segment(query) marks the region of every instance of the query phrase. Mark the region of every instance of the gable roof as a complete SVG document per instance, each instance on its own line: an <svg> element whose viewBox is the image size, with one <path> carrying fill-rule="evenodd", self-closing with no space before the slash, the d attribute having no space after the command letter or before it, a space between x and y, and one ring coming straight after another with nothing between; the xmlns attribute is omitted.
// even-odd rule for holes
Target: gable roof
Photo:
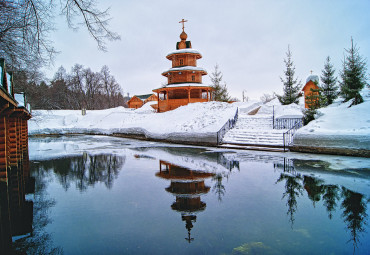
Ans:
<svg viewBox="0 0 370 255"><path fill-rule="evenodd" d="M308 80L304 87L303 86L302 91L305 91L307 86L310 84L313 84L315 87L315 89L318 89L319 87L314 81L310 80Z"/></svg>
<svg viewBox="0 0 370 255"><path fill-rule="evenodd" d="M144 95L133 95L140 99L144 101L145 100L151 96L155 94L146 94Z"/></svg>

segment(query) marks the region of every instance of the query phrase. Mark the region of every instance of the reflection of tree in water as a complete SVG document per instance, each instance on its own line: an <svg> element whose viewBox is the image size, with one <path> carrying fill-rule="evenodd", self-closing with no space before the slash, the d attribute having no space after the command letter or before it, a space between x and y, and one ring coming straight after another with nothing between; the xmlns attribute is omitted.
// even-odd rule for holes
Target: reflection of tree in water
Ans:
<svg viewBox="0 0 370 255"><path fill-rule="evenodd" d="M339 193L338 195L339 188L335 185L324 185L324 193L323 197L324 205L325 206L328 213L329 220L330 219L332 219L333 213L334 212L337 205L337 201L339 200Z"/></svg>
<svg viewBox="0 0 370 255"><path fill-rule="evenodd" d="M226 192L225 187L222 183L223 177L222 173L217 173L216 175L212 177L212 180L216 182L215 183L212 189L212 191L214 191L218 198L218 201L222 202L222 197L224 196L225 192Z"/></svg>
<svg viewBox="0 0 370 255"><path fill-rule="evenodd" d="M365 230L364 226L367 224L367 216L368 216L366 212L367 208L367 202L364 195L357 193L342 187L342 192L341 192L343 199L341 206L343 210L342 217L344 218L344 222L347 224L347 228L351 233L351 238L352 239L348 240L353 242L354 253L357 247L359 242L360 236Z"/></svg>
<svg viewBox="0 0 370 255"><path fill-rule="evenodd" d="M287 197L288 215L290 215L290 220L293 226L294 218L294 214L297 209L297 197L303 194L303 185L308 197L313 203L313 207L322 197L323 204L326 208L329 219L332 219L333 213L336 209L338 201L342 199L341 209L343 209L342 216L351 234L349 242L353 242L354 253L360 241L361 234L365 231L365 225L367 225L367 204L370 200L362 194L354 192L342 186L340 191L340 186L334 185L326 185L323 180L310 176L304 175L303 178L296 172L292 162L287 162L284 158L284 164L275 164L274 167L283 169L285 173L281 173L279 178L276 183L286 180L285 191L282 198ZM307 162L299 160L300 164L309 165Z"/></svg>
<svg viewBox="0 0 370 255"><path fill-rule="evenodd" d="M303 185L299 182L303 179L302 178L300 174L294 175L287 174L282 172L279 178L276 183L280 182L285 181L285 191L282 198L287 198L287 202L286 204L288 207L287 215L289 215L291 224L293 227L294 221L294 214L297 210L297 197L304 194L303 193Z"/></svg>
<svg viewBox="0 0 370 255"><path fill-rule="evenodd" d="M36 171L33 171L33 175L36 179L35 184L35 190L33 202L33 218L32 231L30 235L22 238L14 242L14 247L16 251L16 254L63 254L63 251L61 247L54 247L52 237L50 233L45 232L45 227L52 221L49 217L50 209L55 205L55 201L47 196L45 191L48 179L47 173L46 173L40 169L36 169Z"/></svg>
<svg viewBox="0 0 370 255"><path fill-rule="evenodd" d="M82 191L87 189L89 186L93 186L99 182L103 182L108 189L112 188L114 180L118 177L119 172L125 163L125 157L110 154L94 155L89 155L85 152L82 156L65 158L39 162L37 167L46 171L53 170L65 190L69 189L71 183L75 182L78 189Z"/></svg>
<svg viewBox="0 0 370 255"><path fill-rule="evenodd" d="M313 206L315 207L315 203L321 200L321 195L322 195L324 191L324 189L322 185L323 184L323 180L309 176L304 175L303 180L304 187L307 192L308 198L313 202Z"/></svg>

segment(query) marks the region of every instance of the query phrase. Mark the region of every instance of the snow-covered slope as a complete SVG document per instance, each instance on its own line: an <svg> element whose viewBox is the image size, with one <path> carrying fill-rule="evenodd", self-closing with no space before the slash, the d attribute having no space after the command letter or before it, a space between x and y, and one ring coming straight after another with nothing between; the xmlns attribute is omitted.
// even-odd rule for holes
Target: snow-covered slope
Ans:
<svg viewBox="0 0 370 255"><path fill-rule="evenodd" d="M334 103L324 108L318 110L319 113L316 120L312 121L307 125L297 131L294 140L294 145L313 146L332 147L351 148L370 149L370 92L368 88L365 88L361 93L363 97L364 101L363 103L350 107L351 102L342 103L342 99L338 98Z"/></svg>
<svg viewBox="0 0 370 255"><path fill-rule="evenodd" d="M117 133L134 134L142 134L149 138L162 139L167 139L172 135L196 138L216 136L214 135L224 124L228 119L233 117L236 111L236 105L232 104L217 102L210 102L206 103L195 103L180 107L175 110L162 113L154 113L151 109L150 105L146 105L142 108L134 110L121 107L105 110L87 111L86 115L82 116L81 111L65 110L57 110L49 111L43 110L33 111L33 117L29 122L29 134L54 134L77 133L86 133L109 134Z"/></svg>

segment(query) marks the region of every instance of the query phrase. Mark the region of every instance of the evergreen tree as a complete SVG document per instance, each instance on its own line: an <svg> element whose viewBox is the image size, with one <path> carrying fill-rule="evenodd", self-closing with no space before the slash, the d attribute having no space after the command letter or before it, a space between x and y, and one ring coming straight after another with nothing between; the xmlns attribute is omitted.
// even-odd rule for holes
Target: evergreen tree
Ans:
<svg viewBox="0 0 370 255"><path fill-rule="evenodd" d="M230 101L230 97L227 90L226 83L222 84L224 85L221 84L222 78L223 77L221 71L219 71L217 63L214 71L210 76L213 85L212 87L214 88L213 95L213 100L218 101L226 102Z"/></svg>
<svg viewBox="0 0 370 255"><path fill-rule="evenodd" d="M294 77L295 73L295 67L292 60L292 55L289 47L288 45L288 50L286 54L287 58L288 59L284 59L284 62L286 66L286 70L284 71L285 77L285 79L284 79L280 77L281 80L284 86L284 90L283 88L284 93L282 96L278 95L277 96L279 100L283 105L287 105L293 103L294 103L298 104L299 100L299 95L301 83L297 81L299 80L298 79Z"/></svg>
<svg viewBox="0 0 370 255"><path fill-rule="evenodd" d="M332 104L335 99L337 98L338 94L338 86L336 86L336 83L337 79L334 75L335 71L333 66L330 62L330 58L329 55L326 59L326 62L322 71L322 75L321 78L322 84L321 86L323 94L326 98L327 102L326 106Z"/></svg>
<svg viewBox="0 0 370 255"><path fill-rule="evenodd" d="M353 99L352 103L350 106L359 104L363 102L363 99L359 92L365 87L363 86L368 85L366 73L367 69L366 63L362 56L359 53L359 49L353 44L353 40L351 37L351 49L345 49L348 55L344 57L343 65L343 69L341 75L342 80L340 83L341 94L343 97L345 102Z"/></svg>

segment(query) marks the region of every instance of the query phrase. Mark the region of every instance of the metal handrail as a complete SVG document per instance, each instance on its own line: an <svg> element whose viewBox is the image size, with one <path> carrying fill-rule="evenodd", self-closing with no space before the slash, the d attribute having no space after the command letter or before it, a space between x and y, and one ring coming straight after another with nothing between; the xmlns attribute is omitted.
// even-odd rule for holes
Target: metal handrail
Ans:
<svg viewBox="0 0 370 255"><path fill-rule="evenodd" d="M238 107L236 111L236 112L233 118L229 119L221 128L217 133L217 145L221 144L223 138L227 131L233 128L235 125L238 119Z"/></svg>
<svg viewBox="0 0 370 255"><path fill-rule="evenodd" d="M283 145L284 151L286 151L286 147L290 146L293 142L293 138L296 131L298 129L301 127L302 127L301 122L297 122L294 126L284 133L283 134ZM288 140L288 143L286 143L286 140Z"/></svg>

